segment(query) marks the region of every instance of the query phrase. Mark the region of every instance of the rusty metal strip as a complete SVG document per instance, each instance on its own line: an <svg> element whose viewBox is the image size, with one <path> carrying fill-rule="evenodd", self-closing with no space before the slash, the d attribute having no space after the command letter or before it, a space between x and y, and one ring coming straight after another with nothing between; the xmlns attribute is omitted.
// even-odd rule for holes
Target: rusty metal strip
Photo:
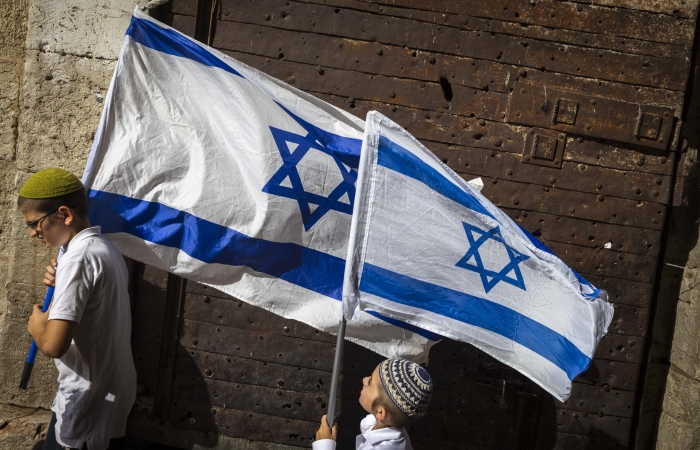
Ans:
<svg viewBox="0 0 700 450"><path fill-rule="evenodd" d="M650 2L643 0L570 0L575 2L610 7L620 7L630 9L675 16L688 19L696 19L698 10L698 0L668 0L664 2Z"/></svg>
<svg viewBox="0 0 700 450"><path fill-rule="evenodd" d="M564 159L589 165L596 165L629 171L640 171L662 175L669 177L660 177L662 181L670 178L673 172L674 161L677 155L675 151L666 152L665 150L647 149L644 152L586 139L571 137L567 142Z"/></svg>
<svg viewBox="0 0 700 450"><path fill-rule="evenodd" d="M253 332L262 331L283 336L299 338L316 341L335 343L335 337L327 333L323 333L312 327L291 319L287 319L261 308L236 300L221 298L211 295L200 295L188 293L185 300L185 312L183 316L186 319L249 330Z"/></svg>
<svg viewBox="0 0 700 450"><path fill-rule="evenodd" d="M605 248L608 244L611 250L642 255L647 255L657 257L660 249L661 237L661 231L621 226L604 223L581 220L563 216L556 216L519 210L511 208L502 208L512 219L517 221L520 225L543 241L561 242L595 248Z"/></svg>
<svg viewBox="0 0 700 450"><path fill-rule="evenodd" d="M610 197L599 200L598 195L518 183L507 180L493 178L485 181L485 186L482 193L497 206L510 207L517 207L524 210L579 218L589 220L614 224L661 230L666 212L666 207L662 205ZM463 173L463 177L467 180L474 178L479 174L474 173L467 175Z"/></svg>
<svg viewBox="0 0 700 450"><path fill-rule="evenodd" d="M464 147L449 149L442 147L433 151L444 163L457 172L479 173L482 177L494 177L535 184L592 193L605 196L612 196L658 203L668 203L672 177L638 172L625 173L592 165L567 162L561 163L561 170L542 168L525 163L522 155L495 151L485 152L483 150ZM558 153L552 156L554 161L562 156Z"/></svg>
<svg viewBox="0 0 700 450"><path fill-rule="evenodd" d="M518 82L514 86L514 90L510 99L507 118L507 122L557 130L574 134L596 137L660 149L667 149L674 127L673 110L669 108L635 104L603 98L550 89L542 86Z"/></svg>

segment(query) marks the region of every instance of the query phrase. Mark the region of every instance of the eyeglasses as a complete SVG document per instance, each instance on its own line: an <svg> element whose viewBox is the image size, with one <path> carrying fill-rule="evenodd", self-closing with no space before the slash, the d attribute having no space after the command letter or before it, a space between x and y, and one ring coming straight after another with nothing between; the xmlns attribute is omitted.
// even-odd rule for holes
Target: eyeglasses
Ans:
<svg viewBox="0 0 700 450"><path fill-rule="evenodd" d="M31 222L27 221L26 223L27 227L28 227L35 231L38 231L38 227L43 219L47 218L49 216L54 214L58 212L59 208L56 208L56 209L49 213Z"/></svg>

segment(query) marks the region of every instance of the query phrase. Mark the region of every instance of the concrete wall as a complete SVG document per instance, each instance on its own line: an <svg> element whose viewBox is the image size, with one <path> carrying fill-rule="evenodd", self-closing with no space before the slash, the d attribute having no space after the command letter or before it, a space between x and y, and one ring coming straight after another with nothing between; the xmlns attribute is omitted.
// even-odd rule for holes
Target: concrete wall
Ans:
<svg viewBox="0 0 700 450"><path fill-rule="evenodd" d="M0 238L0 404L7 405L0 409L0 448L31 448L42 439L56 387L56 371L52 360L39 354L29 389L22 391L17 386L31 338L25 329L32 305L43 298L45 290L41 283L43 269L56 252L49 252L30 240L21 215L15 210L16 192L28 175L46 167L59 166L81 174L87 158L122 40L135 4L135 0L0 0L0 142ZM37 414L25 408L42 408ZM21 439L15 433L28 434Z"/></svg>

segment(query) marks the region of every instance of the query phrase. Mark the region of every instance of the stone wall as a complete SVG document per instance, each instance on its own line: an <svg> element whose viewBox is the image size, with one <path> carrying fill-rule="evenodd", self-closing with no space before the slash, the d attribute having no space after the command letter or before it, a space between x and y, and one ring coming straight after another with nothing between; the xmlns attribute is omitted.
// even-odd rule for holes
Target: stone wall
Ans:
<svg viewBox="0 0 700 450"><path fill-rule="evenodd" d="M58 166L82 174L124 34L136 2L132 0L0 0L0 142L0 207L4 212L0 217L0 405L15 405L0 408L0 446L4 448L31 448L42 439L56 387L54 362L42 355L38 355L29 389L18 390L19 379L31 340L26 330L26 323L33 304L43 299L46 290L41 283L44 267L56 253L41 248L29 238L21 216L15 209L16 194L23 181L32 173L43 168ZM25 439L9 434L7 430L17 430Z"/></svg>

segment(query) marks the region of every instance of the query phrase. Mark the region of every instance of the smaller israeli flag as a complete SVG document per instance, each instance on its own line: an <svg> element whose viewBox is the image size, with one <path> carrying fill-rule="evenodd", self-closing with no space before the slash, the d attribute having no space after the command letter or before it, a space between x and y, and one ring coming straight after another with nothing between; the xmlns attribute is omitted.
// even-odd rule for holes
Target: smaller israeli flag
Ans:
<svg viewBox="0 0 700 450"><path fill-rule="evenodd" d="M412 136L396 124L377 112L370 112L367 117L357 185L343 293L345 316L349 319L359 310L371 310L447 337L470 343L526 375L562 402L570 396L572 380L588 367L597 346L612 320L613 310L604 291L594 287L441 162Z"/></svg>

